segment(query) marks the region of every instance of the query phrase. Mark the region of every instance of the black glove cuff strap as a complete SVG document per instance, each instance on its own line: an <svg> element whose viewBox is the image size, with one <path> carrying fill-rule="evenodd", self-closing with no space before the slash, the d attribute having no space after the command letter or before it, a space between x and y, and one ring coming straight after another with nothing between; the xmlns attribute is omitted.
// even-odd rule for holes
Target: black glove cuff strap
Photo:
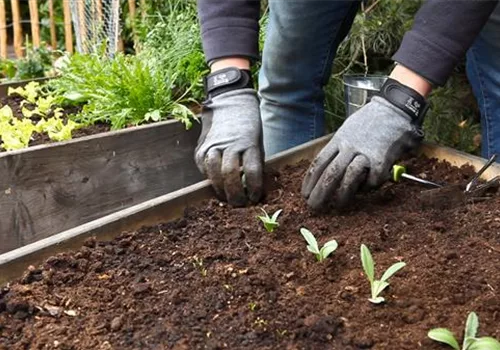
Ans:
<svg viewBox="0 0 500 350"><path fill-rule="evenodd" d="M423 96L416 91L404 85L393 79L388 78L382 87L379 94L382 97L398 108L402 110L412 118L413 122L419 126L421 126L426 113L429 107L429 105Z"/></svg>
<svg viewBox="0 0 500 350"><path fill-rule="evenodd" d="M243 70L233 67L229 67L210 74L204 78L204 83L205 93L209 99L226 92L239 89L249 88L253 88L253 84L250 70Z"/></svg>

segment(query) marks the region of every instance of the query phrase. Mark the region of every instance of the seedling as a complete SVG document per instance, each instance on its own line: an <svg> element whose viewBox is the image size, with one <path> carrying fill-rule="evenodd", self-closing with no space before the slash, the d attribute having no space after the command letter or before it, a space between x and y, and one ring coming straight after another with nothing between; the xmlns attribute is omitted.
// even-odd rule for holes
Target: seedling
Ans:
<svg viewBox="0 0 500 350"><path fill-rule="evenodd" d="M320 262L327 258L327 257L337 249L338 243L334 240L328 241L320 250L317 241L313 234L309 230L305 228L301 228L300 231L302 235L308 244L307 249L315 255L316 259Z"/></svg>
<svg viewBox="0 0 500 350"><path fill-rule="evenodd" d="M361 247L361 258L364 271L370 283L371 287L371 298L369 298L369 301L375 304L383 303L385 299L379 295L383 290L389 286L388 279L401 269L407 265L403 262L399 262L394 264L385 271L380 280L375 280L375 263L369 250L366 245L362 244Z"/></svg>
<svg viewBox="0 0 500 350"><path fill-rule="evenodd" d="M193 257L193 261L192 263L195 268L197 268L202 276L202 277L206 277L207 275L207 271L203 263L203 259L196 256Z"/></svg>
<svg viewBox="0 0 500 350"><path fill-rule="evenodd" d="M491 337L485 337L477 338L476 336L479 325L478 316L472 311L468 316L465 327L464 338L461 350L500 350L500 342ZM460 350L460 347L453 333L445 328L436 328L428 331L428 337L434 340L448 345L456 350Z"/></svg>
<svg viewBox="0 0 500 350"><path fill-rule="evenodd" d="M255 311L257 306L257 303L253 302L251 302L248 304L250 311Z"/></svg>
<svg viewBox="0 0 500 350"><path fill-rule="evenodd" d="M261 211L265 214L261 216L257 216L263 223L266 230L270 233L272 233L276 227L277 228L280 225L277 221L278 216L281 214L282 210L283 209L281 209L277 211L270 217L267 212L263 209L261 207Z"/></svg>

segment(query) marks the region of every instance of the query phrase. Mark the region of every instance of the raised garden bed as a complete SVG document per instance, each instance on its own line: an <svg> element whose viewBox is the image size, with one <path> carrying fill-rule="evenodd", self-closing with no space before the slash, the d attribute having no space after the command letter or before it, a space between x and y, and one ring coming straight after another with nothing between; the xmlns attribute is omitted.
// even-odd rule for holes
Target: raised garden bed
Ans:
<svg viewBox="0 0 500 350"><path fill-rule="evenodd" d="M442 210L423 208L419 199L421 187L406 183L389 184L377 192L363 195L348 212L316 216L309 212L299 194L301 179L308 163L303 162L272 174L268 194L263 206L269 213L282 208L279 228L273 233L267 233L256 217L260 212L258 208L232 209L214 199L192 208L188 205L210 195L208 182L197 184L122 216L108 219L73 236L82 239L87 235L105 232L114 235L128 225L129 231L108 243L89 239L79 250L50 257L41 266L29 268L20 279L0 292L0 349L50 348L75 349L320 349L442 349L426 337L428 329L446 327L461 335L467 314L473 310L480 316L480 334L500 338L500 307L498 263L500 259L500 197L485 202ZM362 242L371 248L378 272L403 259L408 265L391 279L391 285L384 293L386 304L376 305L369 303L369 285L362 271L358 250ZM465 181L472 173L470 166L459 170L446 164L421 158L408 163L411 172L452 183ZM299 233L301 226L310 229L322 243L335 238L339 243L339 249L322 263L316 262ZM310 158L324 143L324 138L296 156L276 159L277 165ZM189 207L179 219L169 222L185 206ZM461 155L447 153L451 162L458 162ZM155 225L136 230L143 222ZM486 176L499 171L495 165ZM478 158L469 158L479 165Z"/></svg>
<svg viewBox="0 0 500 350"><path fill-rule="evenodd" d="M200 181L202 177L192 159L200 128L198 123L188 132L180 122L167 121L148 125L94 135L68 141L36 146L21 150L0 153L0 242L0 254L83 224L109 214Z"/></svg>

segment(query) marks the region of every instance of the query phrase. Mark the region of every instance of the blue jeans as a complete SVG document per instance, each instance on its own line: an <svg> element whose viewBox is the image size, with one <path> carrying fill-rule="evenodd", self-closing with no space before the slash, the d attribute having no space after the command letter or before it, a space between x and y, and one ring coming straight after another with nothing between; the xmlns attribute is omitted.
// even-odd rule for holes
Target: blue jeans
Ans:
<svg viewBox="0 0 500 350"><path fill-rule="evenodd" d="M259 77L259 92L261 99L261 114L263 122L263 134L266 157L321 136L325 133L324 108L324 86L330 77L332 64L338 46L348 32L359 6L359 1L318 0L269 0L269 20L265 45L263 50L262 65Z"/></svg>
<svg viewBox="0 0 500 350"><path fill-rule="evenodd" d="M481 115L482 145L481 150L481 154L485 159L496 153L500 157L500 5L497 5L496 9L468 52L467 55L467 74L480 109Z"/></svg>

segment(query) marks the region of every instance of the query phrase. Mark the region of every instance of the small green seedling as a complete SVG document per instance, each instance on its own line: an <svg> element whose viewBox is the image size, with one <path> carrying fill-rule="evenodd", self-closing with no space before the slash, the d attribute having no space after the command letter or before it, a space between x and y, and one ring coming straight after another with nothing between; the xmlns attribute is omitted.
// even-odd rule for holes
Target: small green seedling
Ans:
<svg viewBox="0 0 500 350"><path fill-rule="evenodd" d="M500 342L491 337L485 337L477 338L476 336L479 325L478 316L472 311L468 316L465 327L464 338L461 350L500 350ZM453 333L445 328L436 328L428 331L428 337L436 341L447 344L456 350L460 350L460 347Z"/></svg>
<svg viewBox="0 0 500 350"><path fill-rule="evenodd" d="M257 307L257 303L253 302L251 302L248 304L250 311L255 311Z"/></svg>
<svg viewBox="0 0 500 350"><path fill-rule="evenodd" d="M201 258L199 258L196 256L193 257L193 261L192 263L195 268L197 268L202 276L205 277L207 276L207 271L205 267L204 268L203 259Z"/></svg>
<svg viewBox="0 0 500 350"><path fill-rule="evenodd" d="M375 304L383 303L385 299L379 295L383 290L389 286L388 279L406 265L404 262L395 263L385 271L380 280L375 280L375 263L369 250L366 245L362 244L361 247L361 258L364 271L370 283L371 287L371 298L369 298L369 301Z"/></svg>
<svg viewBox="0 0 500 350"><path fill-rule="evenodd" d="M300 228L300 232L308 244L307 249L315 255L316 259L320 262L327 258L327 257L337 249L338 243L334 240L328 241L320 250L317 241L313 234L305 228Z"/></svg>
<svg viewBox="0 0 500 350"><path fill-rule="evenodd" d="M262 212L263 211L264 215L260 216L257 216L263 223L266 230L271 233L280 225L277 221L278 216L281 214L282 210L283 209L281 209L277 211L270 217L267 212L263 209L261 208Z"/></svg>

